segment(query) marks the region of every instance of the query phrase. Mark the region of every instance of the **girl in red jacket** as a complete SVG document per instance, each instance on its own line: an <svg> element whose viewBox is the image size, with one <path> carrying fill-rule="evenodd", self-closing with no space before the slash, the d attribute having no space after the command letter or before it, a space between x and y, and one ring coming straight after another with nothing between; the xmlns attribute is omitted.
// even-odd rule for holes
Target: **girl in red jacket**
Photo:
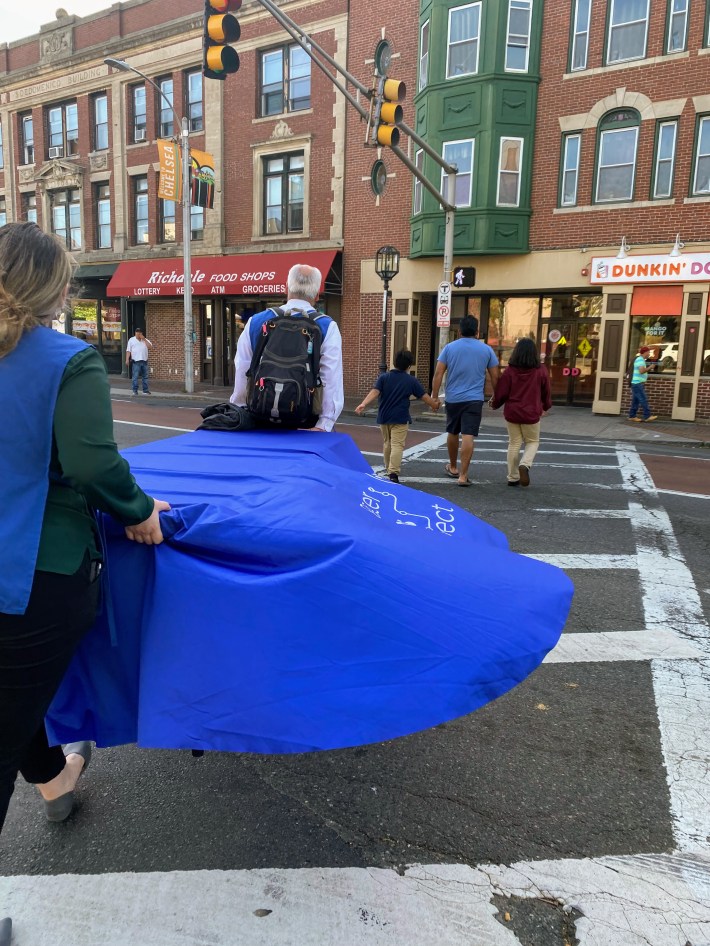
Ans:
<svg viewBox="0 0 710 946"><path fill-rule="evenodd" d="M507 458L508 472L508 486L516 487L520 486L527 487L530 482L530 470L539 445L540 437L540 419L551 407L551 393L548 371L541 365L536 346L531 338L523 338L518 341L510 357L508 365L497 383L490 405L494 410L504 404L504 413L509 435L509 442ZM519 457L521 446L524 442L522 461Z"/></svg>

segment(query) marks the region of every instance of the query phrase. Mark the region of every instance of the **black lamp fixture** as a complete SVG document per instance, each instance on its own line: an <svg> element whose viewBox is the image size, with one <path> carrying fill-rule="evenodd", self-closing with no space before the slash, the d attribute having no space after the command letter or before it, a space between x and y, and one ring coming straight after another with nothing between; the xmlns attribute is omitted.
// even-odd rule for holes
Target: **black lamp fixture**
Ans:
<svg viewBox="0 0 710 946"><path fill-rule="evenodd" d="M375 270L377 274L384 282L382 317L382 342L380 372L387 372L387 305L389 290L389 282L398 274L400 265L400 252L395 247L387 245L378 249L375 258Z"/></svg>

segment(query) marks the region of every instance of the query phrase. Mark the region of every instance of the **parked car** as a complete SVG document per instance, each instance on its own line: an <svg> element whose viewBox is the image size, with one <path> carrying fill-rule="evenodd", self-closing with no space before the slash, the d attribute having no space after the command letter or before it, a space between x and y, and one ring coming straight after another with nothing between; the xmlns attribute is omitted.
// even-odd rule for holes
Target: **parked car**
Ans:
<svg viewBox="0 0 710 946"><path fill-rule="evenodd" d="M654 352L651 362L657 365L660 370L669 370L677 368L679 349L679 343L668 343L657 346L653 346ZM710 360L710 348L704 350L703 359L703 365L707 367Z"/></svg>

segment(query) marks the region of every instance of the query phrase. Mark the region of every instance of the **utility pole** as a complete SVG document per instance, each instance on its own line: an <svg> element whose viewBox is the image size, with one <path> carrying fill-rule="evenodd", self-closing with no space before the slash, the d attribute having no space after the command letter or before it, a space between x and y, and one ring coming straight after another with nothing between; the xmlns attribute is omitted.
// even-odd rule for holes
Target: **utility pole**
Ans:
<svg viewBox="0 0 710 946"><path fill-rule="evenodd" d="M368 124L368 132L371 127L373 115L373 99L379 91L368 88L343 67L271 0L256 0L260 5L269 12L343 95L350 104ZM455 186L457 166L446 161L423 139L401 119L396 121L396 128L402 131L443 169L447 176L446 197L441 193L421 172L398 145L399 136L393 137L391 145L386 145L408 169L412 174L437 200L445 213L445 233L443 267L443 282L450 283L453 267L455 204ZM327 67L325 62L368 100L370 108L366 110L348 89ZM440 351L449 340L449 325L441 326ZM378 69L378 78L385 78L384 73Z"/></svg>

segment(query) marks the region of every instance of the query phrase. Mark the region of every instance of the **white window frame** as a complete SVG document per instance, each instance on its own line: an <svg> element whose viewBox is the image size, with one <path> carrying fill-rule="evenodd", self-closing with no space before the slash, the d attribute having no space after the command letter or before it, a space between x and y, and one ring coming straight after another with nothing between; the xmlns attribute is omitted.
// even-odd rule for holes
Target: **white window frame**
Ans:
<svg viewBox="0 0 710 946"><path fill-rule="evenodd" d="M447 54L446 79L459 79L470 75L474 75L478 74L478 70L480 58L480 41L482 9L482 4L481 0L475 2L454 7L449 9L448 14L447 45ZM460 73L453 75L450 72L451 48L452 50L451 37L451 33L452 15L462 10L475 7L478 8L478 27L477 34L465 40L460 41L453 45L459 45L465 42L475 42L476 46L475 65L472 72Z"/></svg>
<svg viewBox="0 0 710 946"><path fill-rule="evenodd" d="M475 138L470 138L444 142L442 149L442 156L445 161L451 163L451 159L446 157L447 147L455 145L466 144L471 144L471 168L470 173L468 200L464 203L459 203L455 201L455 206L463 208L472 206L472 193L473 179L475 167ZM441 181L440 192L446 197L447 175L443 168L441 170Z"/></svg>
<svg viewBox="0 0 710 946"><path fill-rule="evenodd" d="M96 249L112 249L112 223L110 185L106 182L102 182L95 185L95 193L94 193L96 220ZM104 212L108 211L108 220L104 219ZM105 231L108 226L108 239L105 239L106 235ZM103 189L106 189L106 193L102 194Z"/></svg>
<svg viewBox="0 0 710 946"><path fill-rule="evenodd" d="M529 58L532 28L533 6L533 0L508 0L508 15L507 30L505 72L520 73L520 74L527 73L529 68ZM527 9L528 13L528 30L525 45L524 43L525 55L525 64L523 68L516 68L508 65L508 55L511 48L519 49L524 47L520 42L514 43L511 40L511 12L514 7L518 9ZM520 38L522 34L515 34L515 38Z"/></svg>
<svg viewBox="0 0 710 946"><path fill-rule="evenodd" d="M22 139L21 144L23 160L25 166L34 164L35 160L33 124L33 116L31 113L23 115L21 120L22 128ZM28 141L27 132L29 127L31 135Z"/></svg>
<svg viewBox="0 0 710 946"><path fill-rule="evenodd" d="M252 212L252 242L305 240L310 234L310 161L312 142L310 133L279 141L271 140L264 144L252 145L252 178L254 182ZM304 164L303 231L283 234L264 234L264 188L265 184L264 159L286 153L303 151ZM288 148L283 146L287 142Z"/></svg>
<svg viewBox="0 0 710 946"><path fill-rule="evenodd" d="M621 0L610 0L610 6L608 27L606 63L611 64L619 62L633 61L645 58L647 49L650 11L650 0L646 0L646 9L644 39L642 52L638 55L629 56L625 57L611 58L612 35L615 29L619 29L633 24L642 22L640 19L618 23L614 23L614 17L616 5Z"/></svg>
<svg viewBox="0 0 710 946"><path fill-rule="evenodd" d="M426 20L422 25L420 31L420 49L419 62L418 85L418 92L427 86L428 82L429 49L430 27L430 21Z"/></svg>
<svg viewBox="0 0 710 946"><path fill-rule="evenodd" d="M586 0L587 6L587 17L586 24L582 30L580 19L580 4L581 0L575 0L575 10L572 40L572 47L570 61L570 71L579 71L587 69L592 5L592 0ZM581 37L584 37L584 49L583 64L575 66L576 53L578 42L581 42Z"/></svg>
<svg viewBox="0 0 710 946"><path fill-rule="evenodd" d="M562 171L560 185L561 189L560 198L560 206L564 207L577 206L577 201L579 172L581 153L581 133L565 134L563 152ZM565 195L566 191L565 184L566 175L574 173L574 192L571 200L566 200ZM577 142L577 154L574 166L568 166L569 143L573 140Z"/></svg>
<svg viewBox="0 0 710 946"><path fill-rule="evenodd" d="M705 123L710 123L710 115L706 115L701 118L698 127L694 172L693 177L693 195L704 195L710 193L710 185L705 190L698 190L697 185L698 166L701 157L710 158L710 151L701 154L700 150L702 138L702 131Z"/></svg>
<svg viewBox="0 0 710 946"><path fill-rule="evenodd" d="M682 52L686 49L688 29L689 0L668 0L667 38L666 47L666 53ZM683 32L681 45L678 47L671 48L672 34L672 26L674 18L679 16L683 16ZM678 9L673 8L678 7Z"/></svg>
<svg viewBox="0 0 710 946"><path fill-rule="evenodd" d="M3 134L2 123L0 120L0 169L4 169L4 157L3 138Z"/></svg>
<svg viewBox="0 0 710 946"><path fill-rule="evenodd" d="M659 123L654 170L654 182L653 197L657 199L671 197L672 193L676 154L678 126L678 122L674 120ZM672 146L670 159L666 158L661 158L661 146L664 129L673 128ZM670 164L670 168L668 180L668 191L663 193L659 192L658 186L659 174L659 168L662 161Z"/></svg>
<svg viewBox="0 0 710 946"><path fill-rule="evenodd" d="M524 138L515 136L502 136L500 140L497 182L496 205L500 207L520 207L520 201L524 145ZM512 171L502 168L503 152L505 142L519 142L519 163L517 171ZM517 184L515 202L511 203L507 202L502 202L500 198L501 182L503 174L510 175L517 174Z"/></svg>
<svg viewBox="0 0 710 946"><path fill-rule="evenodd" d="M414 176L413 201L413 207L412 214L416 215L422 212L423 202L423 192L424 188L422 183ZM423 149L418 149L415 153L415 165L419 171L423 173L423 161L424 153Z"/></svg>
<svg viewBox="0 0 710 946"><path fill-rule="evenodd" d="M628 202L633 200L637 167L639 131L639 125L615 129L611 128L600 132L597 160L596 176L595 199L595 203L605 203ZM602 157L604 137L607 135L613 135L633 132L635 137L634 146L633 166L630 191L629 195L625 197L599 198L599 184L602 168L601 158ZM603 167L617 167L626 165L606 165Z"/></svg>

